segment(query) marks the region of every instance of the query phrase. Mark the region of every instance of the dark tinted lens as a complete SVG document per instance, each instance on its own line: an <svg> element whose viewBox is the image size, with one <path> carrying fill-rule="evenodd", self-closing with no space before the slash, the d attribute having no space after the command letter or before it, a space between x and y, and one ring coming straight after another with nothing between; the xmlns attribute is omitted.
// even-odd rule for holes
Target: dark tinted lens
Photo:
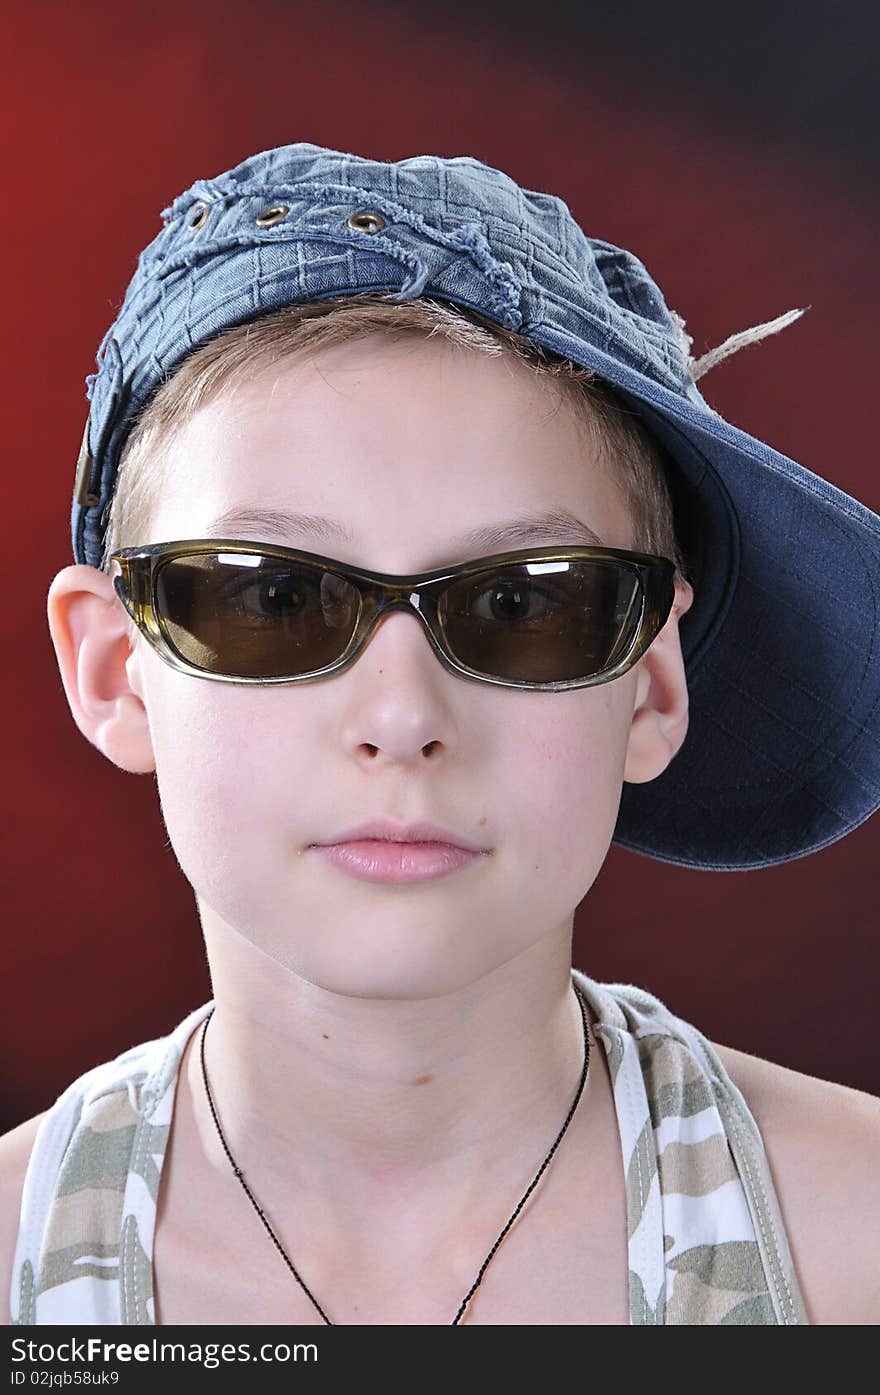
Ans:
<svg viewBox="0 0 880 1395"><path fill-rule="evenodd" d="M181 557L161 565L156 580L156 597L160 623L168 639L181 656L201 669L234 677L291 677L327 666L340 658L354 633L359 609L359 593L339 575L312 565L252 554L212 552Z"/></svg>
<svg viewBox="0 0 880 1395"><path fill-rule="evenodd" d="M439 606L440 621L451 651L462 664L481 674L525 682L558 682L595 675L614 666L628 651L637 632L642 606L642 589L637 571L613 560L575 560L511 564L462 579L447 590Z"/></svg>

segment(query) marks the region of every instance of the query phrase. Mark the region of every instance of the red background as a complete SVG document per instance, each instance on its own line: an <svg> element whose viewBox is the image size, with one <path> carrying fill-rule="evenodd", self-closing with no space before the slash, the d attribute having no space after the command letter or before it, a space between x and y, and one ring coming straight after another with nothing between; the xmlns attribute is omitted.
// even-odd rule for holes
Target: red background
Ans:
<svg viewBox="0 0 880 1395"><path fill-rule="evenodd" d="M3 1129L46 1107L79 1072L169 1028L211 994L195 903L165 835L154 778L120 772L79 734L68 709L46 622L45 599L53 574L72 562L69 515L75 463L87 407L84 380L145 244L160 230L159 211L197 177L216 175L257 150L302 139L388 161L422 153L475 155L532 188L561 195L588 233L630 248L645 261L693 336L697 356L736 331L804 305L812 308L793 327L711 370L700 386L715 409L880 512L875 434L877 326L876 11L847 6L845 33L828 4L708 7L628 5L625 30L609 14L564 1L550 12L512 3L445 4L432 13L398 3L219 3L215 0L157 0L149 6L44 1L4 13L7 62L0 97L4 141L3 382L5 572L3 716L6 808L2 859L3 1011L0 1015ZM641 984L714 1039L808 1073L880 1094L876 1027L879 819L872 819L829 849L775 868L741 873L690 872L614 848L577 914L574 963L596 979Z"/></svg>

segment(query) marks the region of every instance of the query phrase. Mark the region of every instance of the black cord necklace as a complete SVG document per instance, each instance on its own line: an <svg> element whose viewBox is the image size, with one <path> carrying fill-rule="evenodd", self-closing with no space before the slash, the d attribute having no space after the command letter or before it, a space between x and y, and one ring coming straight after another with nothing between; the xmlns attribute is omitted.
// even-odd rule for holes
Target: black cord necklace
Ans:
<svg viewBox="0 0 880 1395"><path fill-rule="evenodd" d="M589 1067L590 1049L587 1017L582 995L575 986L574 990L581 1012L584 1030L584 1061L578 1091L560 1132L541 1166L487 1255L471 1288L465 1296L451 1325L458 1325L468 1303L481 1282L489 1264L527 1199L549 1163L568 1127L583 1093ZM208 1024L216 1009L212 1008L205 1021L201 1036L201 1064L206 1093L220 1140L236 1176L282 1257L296 1279L327 1325L334 1325L303 1281L281 1245L230 1152L220 1126L208 1083L205 1064L204 1043Z"/></svg>

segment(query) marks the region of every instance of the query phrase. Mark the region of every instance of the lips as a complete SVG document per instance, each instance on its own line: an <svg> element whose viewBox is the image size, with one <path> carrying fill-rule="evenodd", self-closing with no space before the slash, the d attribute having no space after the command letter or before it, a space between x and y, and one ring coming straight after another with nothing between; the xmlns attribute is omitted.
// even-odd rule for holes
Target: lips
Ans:
<svg viewBox="0 0 880 1395"><path fill-rule="evenodd" d="M432 881L481 862L483 853L466 850L450 843L388 840L372 838L325 845L316 845L309 850L330 865L347 874L366 881L386 883L408 883Z"/></svg>
<svg viewBox="0 0 880 1395"><path fill-rule="evenodd" d="M423 821L406 825L391 819L383 818L372 820L340 831L327 839L318 841L312 846L329 846L371 840L389 841L400 844L415 843L443 844L479 853L490 851L450 828Z"/></svg>

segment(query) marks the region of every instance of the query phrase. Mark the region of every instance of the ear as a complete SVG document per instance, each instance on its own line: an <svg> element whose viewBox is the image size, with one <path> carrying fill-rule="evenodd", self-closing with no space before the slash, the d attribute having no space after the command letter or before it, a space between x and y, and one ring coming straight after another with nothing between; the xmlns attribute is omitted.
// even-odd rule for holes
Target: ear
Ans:
<svg viewBox="0 0 880 1395"><path fill-rule="evenodd" d="M141 696L131 685L128 665L138 634L105 572L82 563L64 568L54 577L47 596L47 613L50 632L71 713L82 734L118 767L133 773L144 773L156 770L147 712Z"/></svg>
<svg viewBox="0 0 880 1395"><path fill-rule="evenodd" d="M688 693L679 632L679 619L692 605L694 594L691 584L677 582L673 608L666 623L638 664L637 691L623 780L641 784L653 780L663 772L681 747L688 730Z"/></svg>

